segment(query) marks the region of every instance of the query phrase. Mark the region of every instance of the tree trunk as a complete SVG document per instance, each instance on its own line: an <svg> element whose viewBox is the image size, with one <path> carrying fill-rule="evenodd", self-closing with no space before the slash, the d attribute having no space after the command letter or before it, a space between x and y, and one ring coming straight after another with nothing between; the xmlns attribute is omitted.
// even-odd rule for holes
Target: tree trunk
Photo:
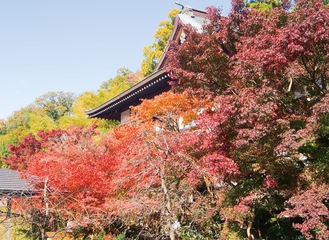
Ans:
<svg viewBox="0 0 329 240"><path fill-rule="evenodd" d="M162 167L160 172L161 176L161 186L164 194L164 198L165 208L167 212L166 215L167 215L166 219L168 228L169 228L169 234L170 240L175 240L175 230L172 225L172 213L170 197L168 193L167 185L166 182L165 175L166 159L165 159Z"/></svg>

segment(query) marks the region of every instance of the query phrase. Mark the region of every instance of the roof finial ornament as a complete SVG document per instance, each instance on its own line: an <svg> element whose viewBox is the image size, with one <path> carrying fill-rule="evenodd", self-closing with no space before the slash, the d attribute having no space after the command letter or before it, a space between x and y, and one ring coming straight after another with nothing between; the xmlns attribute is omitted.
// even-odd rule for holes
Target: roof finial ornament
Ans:
<svg viewBox="0 0 329 240"><path fill-rule="evenodd" d="M175 2L175 4L181 6L182 8L183 9L184 9L184 5L178 2Z"/></svg>
<svg viewBox="0 0 329 240"><path fill-rule="evenodd" d="M175 4L180 6L182 7L181 12L182 14L186 14L192 16L190 17L194 17L194 15L193 10L190 6L182 4L178 2L175 2Z"/></svg>

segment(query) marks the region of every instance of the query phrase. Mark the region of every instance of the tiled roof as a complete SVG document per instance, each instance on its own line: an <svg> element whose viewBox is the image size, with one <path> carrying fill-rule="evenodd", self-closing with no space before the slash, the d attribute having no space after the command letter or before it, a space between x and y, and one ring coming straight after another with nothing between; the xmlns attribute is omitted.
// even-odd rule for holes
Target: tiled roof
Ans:
<svg viewBox="0 0 329 240"><path fill-rule="evenodd" d="M24 179L22 179L20 173L16 171L8 169L0 168L0 197L5 197L9 196L12 197L22 197L26 195L33 195L35 192L32 190L34 189L32 184L28 181Z"/></svg>

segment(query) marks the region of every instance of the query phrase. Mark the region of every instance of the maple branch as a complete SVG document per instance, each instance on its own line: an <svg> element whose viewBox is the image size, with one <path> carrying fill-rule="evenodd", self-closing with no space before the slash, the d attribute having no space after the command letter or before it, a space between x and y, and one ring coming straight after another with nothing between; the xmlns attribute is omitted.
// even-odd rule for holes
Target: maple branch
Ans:
<svg viewBox="0 0 329 240"><path fill-rule="evenodd" d="M301 59L304 67L310 77L310 79L312 83L319 92L323 94L324 92L319 86L316 82L315 75L315 73L316 69L313 70L313 71L309 69L309 67L307 65L304 55L301 55ZM315 66L314 68L316 68Z"/></svg>
<svg viewBox="0 0 329 240"><path fill-rule="evenodd" d="M305 69L312 79L312 75L311 71L307 65L306 61L305 60L303 55L301 55L301 60Z"/></svg>

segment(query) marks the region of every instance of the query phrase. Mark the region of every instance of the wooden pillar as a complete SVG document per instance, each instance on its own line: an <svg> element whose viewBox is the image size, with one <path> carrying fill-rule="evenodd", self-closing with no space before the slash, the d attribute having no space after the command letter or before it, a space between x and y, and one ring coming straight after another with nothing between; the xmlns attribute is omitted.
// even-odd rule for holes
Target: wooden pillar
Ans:
<svg viewBox="0 0 329 240"><path fill-rule="evenodd" d="M5 235L5 240L10 240L10 229L11 225L10 221L11 215L11 198L8 198L7 201L7 205L6 220Z"/></svg>
<svg viewBox="0 0 329 240"><path fill-rule="evenodd" d="M44 240L46 237L46 227L48 219L49 211L49 201L47 191L48 193L48 178L46 178L44 184L43 201L44 199L45 205L45 211L46 209L44 220L42 225L41 234L41 239Z"/></svg>

